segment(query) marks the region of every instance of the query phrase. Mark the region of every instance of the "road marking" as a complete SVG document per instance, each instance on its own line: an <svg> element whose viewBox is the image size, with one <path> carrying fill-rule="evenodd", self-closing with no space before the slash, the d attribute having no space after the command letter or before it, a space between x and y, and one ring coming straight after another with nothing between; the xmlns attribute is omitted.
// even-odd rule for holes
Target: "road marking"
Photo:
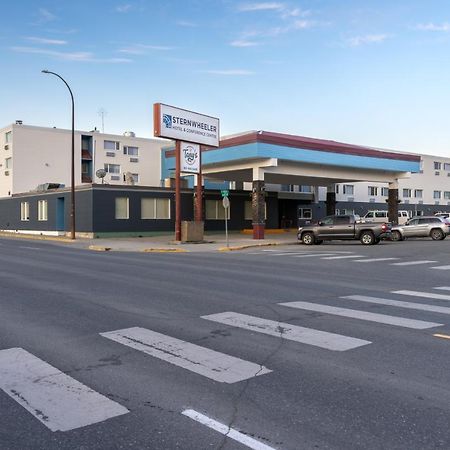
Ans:
<svg viewBox="0 0 450 450"><path fill-rule="evenodd" d="M450 291L450 287L444 286L440 287L434 287L433 289L448 291Z"/></svg>
<svg viewBox="0 0 450 450"><path fill-rule="evenodd" d="M42 248L36 247L22 246L18 247L22 249L36 250L40 250Z"/></svg>
<svg viewBox="0 0 450 450"><path fill-rule="evenodd" d="M378 262L382 261L395 260L400 258L392 257L388 257L386 258L376 258L364 259L360 259L354 262Z"/></svg>
<svg viewBox="0 0 450 450"><path fill-rule="evenodd" d="M433 334L434 337L440 337L438 338L449 339L450 341L450 337L449 335L439 334Z"/></svg>
<svg viewBox="0 0 450 450"><path fill-rule="evenodd" d="M420 260L416 261L409 261L405 262L393 263L390 265L401 266L407 266L414 265L427 264L434 263L437 261L425 260Z"/></svg>
<svg viewBox="0 0 450 450"><path fill-rule="evenodd" d="M99 334L104 337L120 343L175 365L220 382L233 383L272 372L272 371L263 366L181 340L140 327L135 327Z"/></svg>
<svg viewBox="0 0 450 450"><path fill-rule="evenodd" d="M391 291L391 293L395 294L406 295L415 297L419 297L435 299L442 300L450 300L450 295L433 293L422 292L416 291L404 290L400 290L398 291Z"/></svg>
<svg viewBox="0 0 450 450"><path fill-rule="evenodd" d="M293 255L293 257L298 258L316 257L321 257L335 255L335 253L326 253L322 254L311 254L297 255Z"/></svg>
<svg viewBox="0 0 450 450"><path fill-rule="evenodd" d="M397 326L415 329L425 329L444 325L442 324L393 316L363 311L318 304L298 301L300 302L279 303L280 305L295 308L318 312L345 317Z"/></svg>
<svg viewBox="0 0 450 450"><path fill-rule="evenodd" d="M255 439L248 436L240 432L235 429L228 426L206 416L196 411L191 409L187 409L182 412L182 414L234 440L254 450L275 450L274 448L260 442Z"/></svg>
<svg viewBox="0 0 450 450"><path fill-rule="evenodd" d="M52 431L67 431L107 420L107 419L125 414L129 412L126 408L89 388L40 359L21 348L13 348L0 351L0 388Z"/></svg>
<svg viewBox="0 0 450 450"><path fill-rule="evenodd" d="M368 341L341 335L298 326L292 325L287 323L274 321L252 316L231 312L225 312L201 317L204 319L224 324L290 340L335 351L345 351L365 345L372 343Z"/></svg>
<svg viewBox="0 0 450 450"><path fill-rule="evenodd" d="M431 269L442 270L450 270L450 265L444 265L446 266L441 266L431 267Z"/></svg>
<svg viewBox="0 0 450 450"><path fill-rule="evenodd" d="M420 310L433 312L445 314L450 314L450 308L448 307L437 306L424 304L413 303L387 299L367 296L355 295L348 296L344 296L339 298L354 300L364 302L384 305L398 307L403 308Z"/></svg>
<svg viewBox="0 0 450 450"><path fill-rule="evenodd" d="M359 258L364 257L360 255L346 255L344 256L335 256L322 258L325 260L331 260L342 259Z"/></svg>

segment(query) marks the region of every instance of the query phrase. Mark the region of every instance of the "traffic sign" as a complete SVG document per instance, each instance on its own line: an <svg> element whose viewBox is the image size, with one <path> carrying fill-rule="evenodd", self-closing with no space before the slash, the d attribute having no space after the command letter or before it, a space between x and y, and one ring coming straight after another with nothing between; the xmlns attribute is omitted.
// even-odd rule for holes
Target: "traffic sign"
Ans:
<svg viewBox="0 0 450 450"><path fill-rule="evenodd" d="M223 200L223 207L226 209L230 207L230 201L228 197L224 197Z"/></svg>
<svg viewBox="0 0 450 450"><path fill-rule="evenodd" d="M221 194L223 198L228 197L229 193L229 191L227 190L221 190Z"/></svg>

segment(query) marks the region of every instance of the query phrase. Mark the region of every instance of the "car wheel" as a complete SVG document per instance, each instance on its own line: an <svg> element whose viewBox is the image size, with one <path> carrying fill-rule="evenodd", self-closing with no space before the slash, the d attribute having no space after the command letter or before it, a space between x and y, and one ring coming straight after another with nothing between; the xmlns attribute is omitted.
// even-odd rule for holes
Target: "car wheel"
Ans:
<svg viewBox="0 0 450 450"><path fill-rule="evenodd" d="M431 238L434 240L441 240L445 238L445 236L442 230L438 229L432 229L430 233Z"/></svg>
<svg viewBox="0 0 450 450"><path fill-rule="evenodd" d="M360 238L360 242L364 245L372 245L375 243L375 239L374 234L370 231L365 231L361 234Z"/></svg>
<svg viewBox="0 0 450 450"><path fill-rule="evenodd" d="M399 231L392 231L391 236L391 240L394 241L401 241L404 239Z"/></svg>
<svg viewBox="0 0 450 450"><path fill-rule="evenodd" d="M307 245L311 245L315 243L315 239L314 234L310 232L307 232L302 235L302 240L303 244Z"/></svg>

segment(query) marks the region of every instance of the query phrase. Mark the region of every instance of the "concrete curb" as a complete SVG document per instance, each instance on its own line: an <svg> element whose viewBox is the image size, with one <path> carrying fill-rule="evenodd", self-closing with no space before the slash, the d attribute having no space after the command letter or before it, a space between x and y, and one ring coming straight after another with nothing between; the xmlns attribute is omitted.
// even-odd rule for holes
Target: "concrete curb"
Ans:
<svg viewBox="0 0 450 450"><path fill-rule="evenodd" d="M38 235L27 234L11 233L0 232L0 237L4 237L18 239L40 240L47 241L53 241L65 243L74 243L75 241L69 238L63 237L52 236Z"/></svg>
<svg viewBox="0 0 450 450"><path fill-rule="evenodd" d="M90 245L88 248L90 250L94 251L103 252L110 251L111 249L111 247L106 247L94 245Z"/></svg>
<svg viewBox="0 0 450 450"><path fill-rule="evenodd" d="M168 249L160 248L147 248L142 250L141 251L141 252L150 253L185 253L189 251L185 249L166 248Z"/></svg>
<svg viewBox="0 0 450 450"><path fill-rule="evenodd" d="M250 244L238 246L230 247L222 247L217 250L220 252L234 251L241 250L251 248L265 247L270 246L283 245L283 243L271 242L273 243L254 244Z"/></svg>

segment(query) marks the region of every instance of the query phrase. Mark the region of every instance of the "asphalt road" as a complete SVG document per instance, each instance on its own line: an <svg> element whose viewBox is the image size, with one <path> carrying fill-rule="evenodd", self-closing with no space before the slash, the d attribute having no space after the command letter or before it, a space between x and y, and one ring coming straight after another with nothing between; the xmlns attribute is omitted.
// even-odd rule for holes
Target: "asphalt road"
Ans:
<svg viewBox="0 0 450 450"><path fill-rule="evenodd" d="M450 241L411 240L366 247L356 242L308 247L301 245L223 253L138 254L90 252L46 242L0 239L0 449L196 449L450 449L450 338L450 291Z"/></svg>

